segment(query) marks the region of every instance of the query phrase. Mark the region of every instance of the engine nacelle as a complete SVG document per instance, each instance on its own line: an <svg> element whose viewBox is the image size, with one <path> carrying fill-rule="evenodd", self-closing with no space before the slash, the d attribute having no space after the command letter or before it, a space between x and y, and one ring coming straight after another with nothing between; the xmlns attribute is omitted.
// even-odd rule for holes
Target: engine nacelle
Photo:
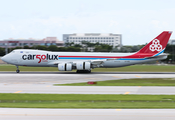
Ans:
<svg viewBox="0 0 175 120"><path fill-rule="evenodd" d="M90 70L91 69L91 65L90 62L77 62L76 65L77 70Z"/></svg>
<svg viewBox="0 0 175 120"><path fill-rule="evenodd" d="M66 63L66 71L72 71L72 64L68 63L67 65Z"/></svg>
<svg viewBox="0 0 175 120"><path fill-rule="evenodd" d="M63 64L58 64L58 70L61 71L72 71L72 64L68 63L61 63Z"/></svg>

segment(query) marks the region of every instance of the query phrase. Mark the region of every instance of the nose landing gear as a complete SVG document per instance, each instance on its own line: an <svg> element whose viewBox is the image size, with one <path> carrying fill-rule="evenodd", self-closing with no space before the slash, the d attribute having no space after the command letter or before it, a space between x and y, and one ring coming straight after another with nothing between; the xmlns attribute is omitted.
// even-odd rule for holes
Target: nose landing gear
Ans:
<svg viewBox="0 0 175 120"><path fill-rule="evenodd" d="M20 71L18 66L16 66L17 68L16 73L19 73Z"/></svg>

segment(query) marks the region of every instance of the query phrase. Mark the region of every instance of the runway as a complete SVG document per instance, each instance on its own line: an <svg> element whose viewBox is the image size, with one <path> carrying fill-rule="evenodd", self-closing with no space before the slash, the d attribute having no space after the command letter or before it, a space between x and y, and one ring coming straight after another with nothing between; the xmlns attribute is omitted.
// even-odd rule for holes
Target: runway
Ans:
<svg viewBox="0 0 175 120"><path fill-rule="evenodd" d="M71 83L75 83L91 81L95 81L114 80L121 79L140 78L175 78L175 73L173 72L157 72L153 73L135 72L119 72L121 73L115 72L99 72L87 74L79 74L72 72L22 72L18 74L19 73L11 72L0 72L0 83L11 84L60 84Z"/></svg>
<svg viewBox="0 0 175 120"><path fill-rule="evenodd" d="M32 120L49 120L47 119L55 120L59 120L57 119L64 120L90 120L108 120L106 119L113 120L118 120L116 119L123 120L134 120L138 119L147 120L153 120L151 119L158 120L174 120L175 118L175 109L39 109L21 108L0 108L0 119L5 120L12 120L10 119L17 120Z"/></svg>
<svg viewBox="0 0 175 120"><path fill-rule="evenodd" d="M0 93L38 93L61 94L142 94L161 95L175 95L175 87L151 87L133 86L61 86L43 85L27 85L23 84L9 85L4 85L0 84Z"/></svg>
<svg viewBox="0 0 175 120"><path fill-rule="evenodd" d="M47 74L51 72L37 72L33 74L33 72L26 72L18 74L5 72L6 73L1 72L0 75L0 93L42 93L63 94L127 94L154 94L161 95L159 94L170 95L175 95L175 87L159 87L127 86L53 86L53 84L75 83L91 81L116 80L122 79L137 78L175 78L175 74L171 73L165 73L161 74L159 73L155 74L145 73L146 74L140 73L136 73L130 74L132 73L110 74L111 73L105 74L73 74L75 73L69 74L64 73L52 74Z"/></svg>
<svg viewBox="0 0 175 120"><path fill-rule="evenodd" d="M132 86L53 86L53 84L75 83L91 81L116 80L122 79L137 78L175 78L175 73L169 73L165 72L161 73L157 72L156 73L132 72L122 72L118 73L114 72L97 72L89 74L77 74L73 72L22 72L18 74L14 72L0 72L0 93L35 93L68 94L153 94L157 95L161 94L168 95L175 95L175 87L154 87ZM22 108L0 108L0 119L5 120L12 120L10 119L17 120L46 120L50 119L55 120L61 119L62 120L90 120L88 119L95 120L104 120L108 119L113 120L119 119L128 120L142 119L143 120L153 119L158 120L164 120L166 119L171 120L175 120L175 109L44 109Z"/></svg>

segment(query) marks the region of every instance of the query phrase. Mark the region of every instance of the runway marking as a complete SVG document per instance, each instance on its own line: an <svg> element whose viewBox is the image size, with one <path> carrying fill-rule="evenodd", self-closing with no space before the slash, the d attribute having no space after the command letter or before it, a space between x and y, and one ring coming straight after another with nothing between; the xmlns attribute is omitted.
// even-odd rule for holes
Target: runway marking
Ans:
<svg viewBox="0 0 175 120"><path fill-rule="evenodd" d="M135 77L141 78L141 76L135 75Z"/></svg>
<svg viewBox="0 0 175 120"><path fill-rule="evenodd" d="M121 78L123 77L117 76L113 76L111 77Z"/></svg>
<svg viewBox="0 0 175 120"><path fill-rule="evenodd" d="M95 115L88 114L86 115L81 115L77 114L73 115L69 114L71 115L68 115L64 114L66 115L62 114L58 114L60 115L54 114L0 114L0 116L8 116L6 115L11 116L119 116L114 114L104 115L99 114Z"/></svg>
<svg viewBox="0 0 175 120"><path fill-rule="evenodd" d="M45 87L50 87L52 85L49 85Z"/></svg>
<svg viewBox="0 0 175 120"><path fill-rule="evenodd" d="M101 78L83 78L86 79L96 79L101 80Z"/></svg>
<svg viewBox="0 0 175 120"><path fill-rule="evenodd" d="M116 109L116 111L121 111L121 109Z"/></svg>
<svg viewBox="0 0 175 120"><path fill-rule="evenodd" d="M131 92L126 92L123 94L129 94Z"/></svg>
<svg viewBox="0 0 175 120"><path fill-rule="evenodd" d="M120 115L112 114L106 115L102 114L104 115L100 114L94 115L90 114L84 115L74 114L76 115L67 114L69 115L65 114L67 115L61 114L60 115L54 114L0 114L0 116L8 116L6 115L11 116L125 116L136 117L134 116L139 117L175 117L174 115Z"/></svg>
<svg viewBox="0 0 175 120"><path fill-rule="evenodd" d="M137 87L141 87L143 86L139 86Z"/></svg>
<svg viewBox="0 0 175 120"><path fill-rule="evenodd" d="M23 91L17 91L13 93L19 93Z"/></svg>

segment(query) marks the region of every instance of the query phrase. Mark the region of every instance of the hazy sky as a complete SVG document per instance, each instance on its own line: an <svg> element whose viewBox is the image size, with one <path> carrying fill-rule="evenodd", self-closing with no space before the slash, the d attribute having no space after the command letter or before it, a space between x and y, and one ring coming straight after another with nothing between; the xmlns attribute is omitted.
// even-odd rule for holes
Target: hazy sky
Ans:
<svg viewBox="0 0 175 120"><path fill-rule="evenodd" d="M59 40L62 40L62 34L81 33L113 33L122 34L122 41L124 45L131 45L144 44L148 42L165 30L174 31L173 36L172 34L171 39L175 39L175 0L0 0L0 39L17 38L42 38L52 36L58 37Z"/></svg>

